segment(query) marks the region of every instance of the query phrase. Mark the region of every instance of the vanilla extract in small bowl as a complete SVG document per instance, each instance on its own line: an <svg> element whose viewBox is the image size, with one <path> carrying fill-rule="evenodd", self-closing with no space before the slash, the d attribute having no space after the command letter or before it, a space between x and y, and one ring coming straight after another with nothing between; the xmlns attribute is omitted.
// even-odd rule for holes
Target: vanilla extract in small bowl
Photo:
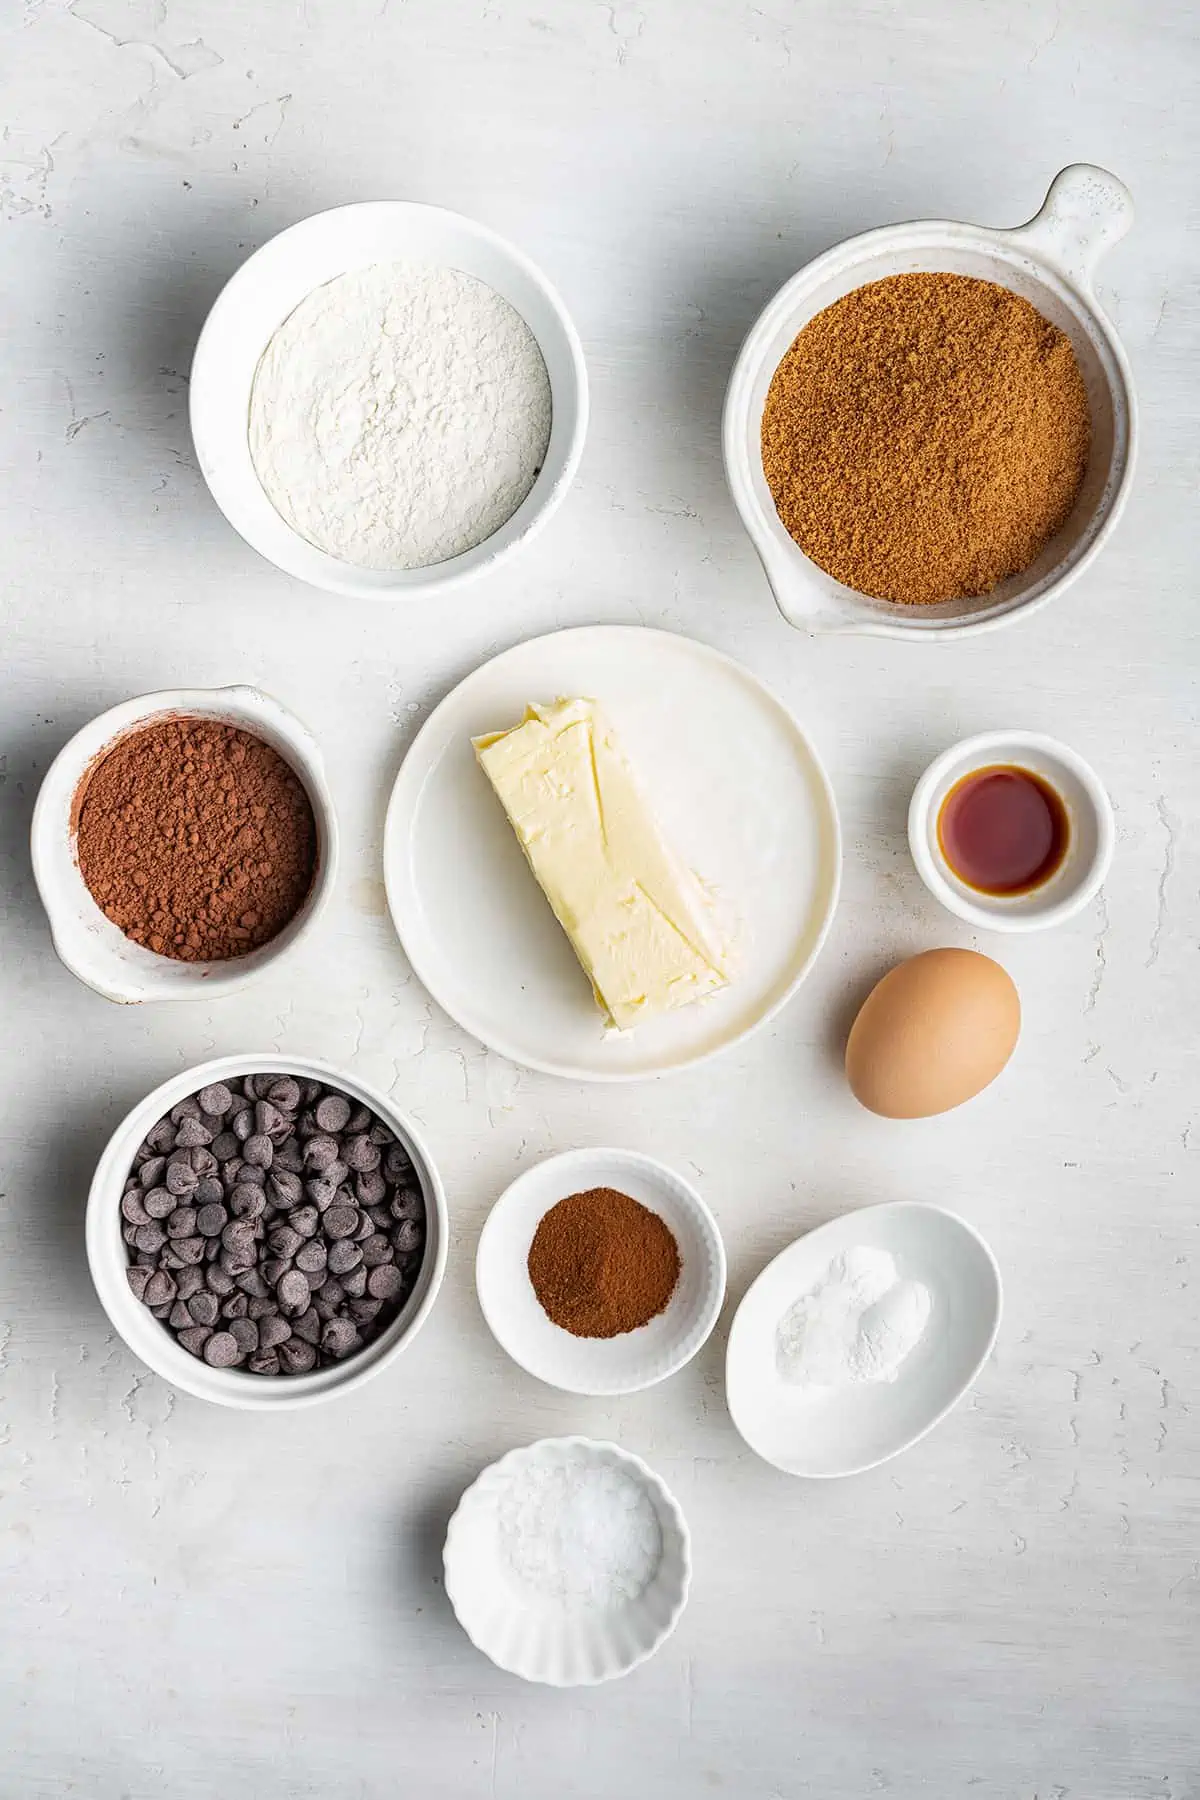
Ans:
<svg viewBox="0 0 1200 1800"><path fill-rule="evenodd" d="M1112 803L1097 773L1073 748L1043 733L1009 729L988 732L960 741L935 758L917 783L909 807L908 838L917 872L933 896L951 912L977 928L1020 933L1054 926L1078 914L1096 895L1110 867L1116 837Z"/></svg>
<svg viewBox="0 0 1200 1800"><path fill-rule="evenodd" d="M1060 870L1070 845L1070 823L1065 803L1052 784L1028 768L1010 764L994 764L970 772L955 783L942 802L937 821L938 843L948 866L963 883L981 893L998 896L1027 894L1047 883Z"/></svg>

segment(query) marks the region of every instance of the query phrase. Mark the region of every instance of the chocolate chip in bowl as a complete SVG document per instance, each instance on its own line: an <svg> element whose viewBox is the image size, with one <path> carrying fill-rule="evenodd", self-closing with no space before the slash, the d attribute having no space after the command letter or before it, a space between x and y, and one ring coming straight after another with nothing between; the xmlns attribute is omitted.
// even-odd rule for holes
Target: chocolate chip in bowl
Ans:
<svg viewBox="0 0 1200 1800"><path fill-rule="evenodd" d="M87 1225L89 1262L102 1304L131 1349L167 1379L202 1398L240 1407L298 1406L358 1384L404 1347L431 1308L444 1269L447 1237L445 1200L436 1174L412 1128L385 1098L322 1064L239 1056L173 1078L134 1110L112 1138L93 1179Z"/></svg>

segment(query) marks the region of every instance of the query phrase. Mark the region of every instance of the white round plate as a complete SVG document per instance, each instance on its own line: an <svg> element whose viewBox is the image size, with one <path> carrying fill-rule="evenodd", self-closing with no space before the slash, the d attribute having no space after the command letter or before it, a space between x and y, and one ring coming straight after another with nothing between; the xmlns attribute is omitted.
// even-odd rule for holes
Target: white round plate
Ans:
<svg viewBox="0 0 1200 1800"><path fill-rule="evenodd" d="M928 1204L900 1202L859 1210L817 1229L791 1244L764 1269L743 1298L733 1322L726 1358L726 1397L737 1431L760 1457L787 1473L820 1479L860 1473L906 1450L936 1425L972 1385L994 1344L1001 1313L1001 1281L995 1259L981 1237L958 1216ZM893 1257L900 1277L917 1280L929 1290L932 1306L926 1330L891 1382L864 1382L826 1395L804 1395L781 1379L776 1367L775 1338L780 1319L797 1298L817 1284L834 1258L860 1245L885 1250Z"/></svg>
<svg viewBox="0 0 1200 1800"><path fill-rule="evenodd" d="M757 678L725 656L688 638L644 628L603 626L569 630L520 644L470 674L430 715L405 758L392 794L384 840L385 877L392 916L410 962L430 994L465 1030L517 1063L572 1079L617 1080L654 1076L692 1064L733 1044L773 1015L795 991L821 948L835 909L840 879L840 834L833 795L822 765L800 726ZM726 991L624 1034L607 1034L588 982L529 868L496 796L476 763L471 738L519 723L526 704L577 695L597 699L608 712L671 844L712 890L735 924L737 974Z"/></svg>
<svg viewBox="0 0 1200 1800"><path fill-rule="evenodd" d="M674 1630L686 1603L691 1573L690 1537L683 1514L666 1484L645 1462L616 1445L576 1436L542 1441L514 1450L485 1470L463 1495L448 1527L443 1556L445 1593L470 1640L497 1665L527 1680L563 1687L596 1684L625 1674L651 1656ZM499 1540L498 1509L512 1480L536 1465L549 1469L565 1466L610 1466L640 1485L657 1514L662 1546L658 1569L639 1595L613 1608L550 1599L524 1584L506 1566Z"/></svg>
<svg viewBox="0 0 1200 1800"><path fill-rule="evenodd" d="M725 1291L726 1267L724 1248L715 1220L696 1191L668 1168L645 1155L618 1149L587 1149L568 1152L543 1161L520 1176L494 1205L480 1237L475 1270L481 1308L498 1342L517 1363L548 1384L570 1392L599 1396L629 1393L653 1385L683 1367L705 1343L719 1315ZM609 1339L579 1338L552 1322L542 1309L528 1275L527 1256L539 1221L554 1204L570 1195L603 1186L626 1193L663 1219L678 1243L681 1266L677 1287L665 1311L642 1327Z"/></svg>

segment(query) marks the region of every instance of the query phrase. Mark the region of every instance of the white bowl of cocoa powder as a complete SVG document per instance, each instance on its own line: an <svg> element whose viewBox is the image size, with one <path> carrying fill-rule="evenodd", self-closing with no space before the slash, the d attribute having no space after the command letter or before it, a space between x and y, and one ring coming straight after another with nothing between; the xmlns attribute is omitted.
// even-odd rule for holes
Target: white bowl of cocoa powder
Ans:
<svg viewBox="0 0 1200 1800"><path fill-rule="evenodd" d="M1114 529L1128 496L1135 457L1136 402L1128 358L1093 289L1099 258L1131 227L1133 202L1119 179L1090 164L1074 164L1059 173L1034 219L1008 231L937 219L889 226L845 240L800 270L773 298L751 328L731 374L723 418L724 461L732 496L784 617L801 629L920 639L974 634L1007 623L1058 596L1089 567Z"/></svg>
<svg viewBox="0 0 1200 1800"><path fill-rule="evenodd" d="M34 813L31 838L33 869L57 954L67 968L94 991L118 1003L215 997L241 987L293 949L313 929L332 892L338 857L337 822L319 747L307 729L279 702L249 685L218 689L167 690L124 702L92 720L65 745L44 778Z"/></svg>

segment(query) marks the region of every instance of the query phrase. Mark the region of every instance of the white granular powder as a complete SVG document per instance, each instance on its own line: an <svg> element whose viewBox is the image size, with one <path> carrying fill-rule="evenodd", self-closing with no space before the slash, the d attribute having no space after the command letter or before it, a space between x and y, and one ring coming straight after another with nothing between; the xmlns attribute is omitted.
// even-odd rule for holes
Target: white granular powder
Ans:
<svg viewBox="0 0 1200 1800"><path fill-rule="evenodd" d="M354 566L385 571L428 567L460 554L490 537L524 501L544 460L551 427L551 391L544 360L530 328L512 306L486 284L457 270L404 262L380 264L343 275L310 293L277 330L257 368L250 401L249 447L260 482L279 514L312 545Z"/></svg>
<svg viewBox="0 0 1200 1800"><path fill-rule="evenodd" d="M498 1529L501 1552L516 1578L546 1598L610 1610L637 1597L654 1576L662 1556L661 1532L654 1506L641 1484L620 1470L607 1465L580 1461L554 1465L534 1464L514 1475L498 1506Z"/></svg>
<svg viewBox="0 0 1200 1800"><path fill-rule="evenodd" d="M814 1393L826 1393L867 1382L891 1382L922 1337L931 1313L931 1297L924 1284L900 1277L891 1254L873 1247L856 1247L833 1259L818 1284L798 1298L781 1317L776 1334L776 1366L783 1381Z"/></svg>

